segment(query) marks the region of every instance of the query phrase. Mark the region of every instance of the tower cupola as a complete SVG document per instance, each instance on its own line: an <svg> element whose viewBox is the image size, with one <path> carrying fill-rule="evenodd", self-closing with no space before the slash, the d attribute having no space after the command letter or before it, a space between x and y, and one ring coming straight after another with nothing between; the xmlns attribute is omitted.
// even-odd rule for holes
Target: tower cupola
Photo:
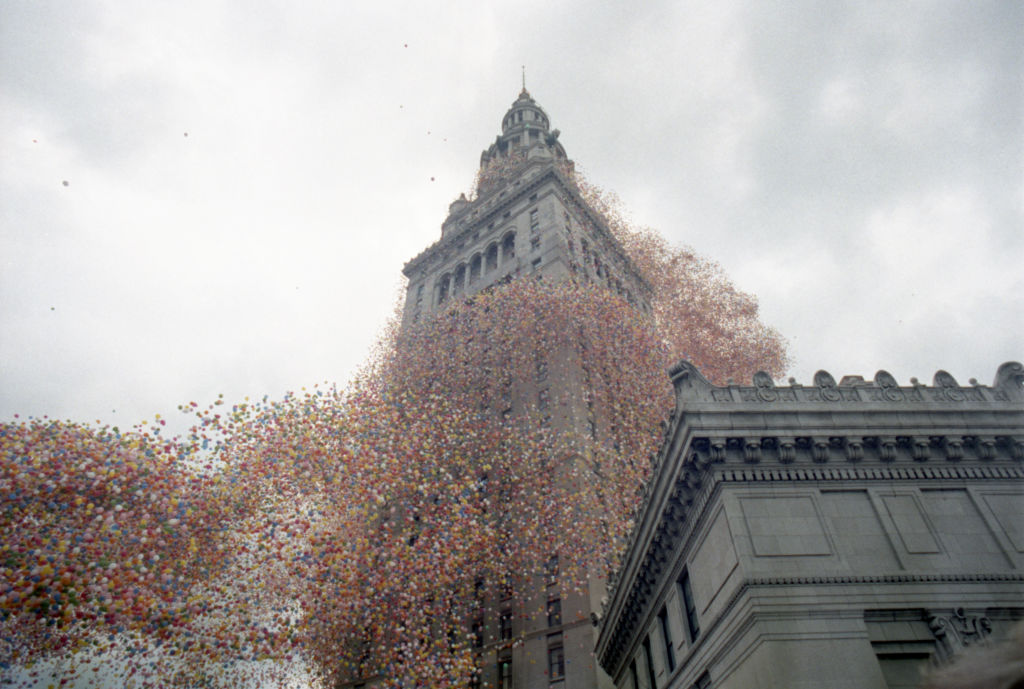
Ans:
<svg viewBox="0 0 1024 689"><path fill-rule="evenodd" d="M531 129L541 132L547 132L549 128L549 121L545 112L530 95L524 87L517 99L506 113L502 121L502 134L506 135L516 132L526 131Z"/></svg>
<svg viewBox="0 0 1024 689"><path fill-rule="evenodd" d="M570 165L563 147L558 140L560 130L550 128L550 121L546 113L531 96L524 86L517 98L504 115L501 126L501 133L489 147L481 154L480 162L481 172L485 171L494 164L503 161L514 164L518 160L562 160Z"/></svg>

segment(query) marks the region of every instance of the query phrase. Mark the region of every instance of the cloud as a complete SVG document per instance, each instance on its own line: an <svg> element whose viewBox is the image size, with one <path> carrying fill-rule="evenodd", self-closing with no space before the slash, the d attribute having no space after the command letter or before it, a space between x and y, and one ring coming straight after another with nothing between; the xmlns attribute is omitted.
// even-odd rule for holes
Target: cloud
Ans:
<svg viewBox="0 0 1024 689"><path fill-rule="evenodd" d="M1002 359L1020 357L1021 283L1024 136L1018 3L650 3L641 7L572 3L489 6L460 1L439 12L427 5L279 5L230 2L125 5L100 0L83 3L13 2L4 7L0 51L7 69L0 75L0 238L5 246L0 282L0 416L27 413L133 421L190 399L270 394L328 379L341 380L363 360L391 305L402 264L436 239L449 202L470 185L480 152L493 140L526 63L528 86L560 130L569 153L595 182L619 192L633 218L722 263L740 286L759 295L764 316L792 340L801 381L823 366L840 373L948 368L957 375L986 377Z"/></svg>

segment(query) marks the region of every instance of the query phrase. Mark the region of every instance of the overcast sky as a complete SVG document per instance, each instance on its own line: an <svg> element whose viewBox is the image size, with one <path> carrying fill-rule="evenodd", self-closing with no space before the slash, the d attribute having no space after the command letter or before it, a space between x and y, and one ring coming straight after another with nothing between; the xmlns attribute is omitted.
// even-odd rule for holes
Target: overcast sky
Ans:
<svg viewBox="0 0 1024 689"><path fill-rule="evenodd" d="M870 376L883 367L903 383L945 367L964 385L971 376L989 385L1000 362L1024 357L1024 2L761 2L444 2L149 2L5 0L0 18L0 420L18 413L128 425L186 402L280 394L324 381L344 381L362 360L391 310L403 263L438 238L448 203L469 188L480 157L520 88L520 65L525 64L528 88L562 133L561 142L590 180L619 194L633 219L719 262L740 287L759 296L764 320L790 339L795 378L808 384L815 370Z"/></svg>

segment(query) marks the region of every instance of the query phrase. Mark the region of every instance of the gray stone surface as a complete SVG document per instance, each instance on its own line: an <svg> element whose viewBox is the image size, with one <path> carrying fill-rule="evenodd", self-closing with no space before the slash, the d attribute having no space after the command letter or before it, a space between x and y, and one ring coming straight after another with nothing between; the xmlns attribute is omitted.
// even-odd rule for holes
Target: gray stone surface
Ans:
<svg viewBox="0 0 1024 689"><path fill-rule="evenodd" d="M840 382L820 371L811 385L776 386L767 375L758 374L751 385L713 386L686 362L671 369L677 405L623 561L603 612L596 655L621 689L633 686L631 664L637 663L640 687L647 687L644 640L652 645L657 688L698 686L706 680L714 687L828 687L873 688L914 686L921 668L946 661L962 648L1002 633L1024 616L1024 516L1024 366L1011 362L999 367L993 386L960 386L946 372L937 372L933 384L900 386L883 370L870 381L850 375ZM696 640L675 636L676 669L667 669L658 614L664 607L680 632L688 626L678 578L686 569L700 630Z"/></svg>

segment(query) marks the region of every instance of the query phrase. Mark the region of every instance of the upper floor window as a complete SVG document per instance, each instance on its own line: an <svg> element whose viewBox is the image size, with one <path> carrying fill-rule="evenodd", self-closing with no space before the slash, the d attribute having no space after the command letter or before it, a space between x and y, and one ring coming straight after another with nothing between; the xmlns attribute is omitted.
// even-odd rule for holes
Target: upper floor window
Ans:
<svg viewBox="0 0 1024 689"><path fill-rule="evenodd" d="M676 663L674 649L667 612L666 608L663 606L658 616L663 638L666 658L666 662L669 672L674 671Z"/></svg>
<svg viewBox="0 0 1024 689"><path fill-rule="evenodd" d="M550 556L545 565L545 581L547 586L553 586L557 584L559 571L559 557L557 553Z"/></svg>
<svg viewBox="0 0 1024 689"><path fill-rule="evenodd" d="M511 640L512 636L512 614L511 610L504 610L500 613L499 620L499 638L502 640Z"/></svg>
<svg viewBox="0 0 1024 689"><path fill-rule="evenodd" d="M509 233L503 238L502 247L502 261L503 263L515 258L515 233Z"/></svg>
<svg viewBox="0 0 1024 689"><path fill-rule="evenodd" d="M512 660L509 656L498 660L498 689L512 689Z"/></svg>
<svg viewBox="0 0 1024 689"><path fill-rule="evenodd" d="M560 598L553 598L547 602L547 622L549 627L554 627L562 625L561 602Z"/></svg>
<svg viewBox="0 0 1024 689"><path fill-rule="evenodd" d="M498 262L498 247L495 243L488 246L485 255L485 272L489 272L497 268Z"/></svg>
<svg viewBox="0 0 1024 689"><path fill-rule="evenodd" d="M479 279L481 274L482 259L480 254L477 254L472 257L470 264L469 279L469 283L473 283Z"/></svg>
<svg viewBox="0 0 1024 689"><path fill-rule="evenodd" d="M549 636L548 661L548 672L550 681L554 681L563 679L565 674L565 668L564 649L561 634Z"/></svg>
<svg viewBox="0 0 1024 689"><path fill-rule="evenodd" d="M699 623L695 601L693 596L689 578L688 571L684 569L678 581L678 585L684 604L684 612L687 624L687 629L689 633L689 641L692 643L698 638L700 631Z"/></svg>
<svg viewBox="0 0 1024 689"><path fill-rule="evenodd" d="M645 663L647 667L648 680L650 689L656 689L657 685L656 679L656 675L653 663L653 656L651 650L650 636L649 635L644 638L642 643L645 657Z"/></svg>
<svg viewBox="0 0 1024 689"><path fill-rule="evenodd" d="M450 274L444 274L441 279L439 288L438 299L439 304L445 301L448 296L450 288L450 282L451 278Z"/></svg>

